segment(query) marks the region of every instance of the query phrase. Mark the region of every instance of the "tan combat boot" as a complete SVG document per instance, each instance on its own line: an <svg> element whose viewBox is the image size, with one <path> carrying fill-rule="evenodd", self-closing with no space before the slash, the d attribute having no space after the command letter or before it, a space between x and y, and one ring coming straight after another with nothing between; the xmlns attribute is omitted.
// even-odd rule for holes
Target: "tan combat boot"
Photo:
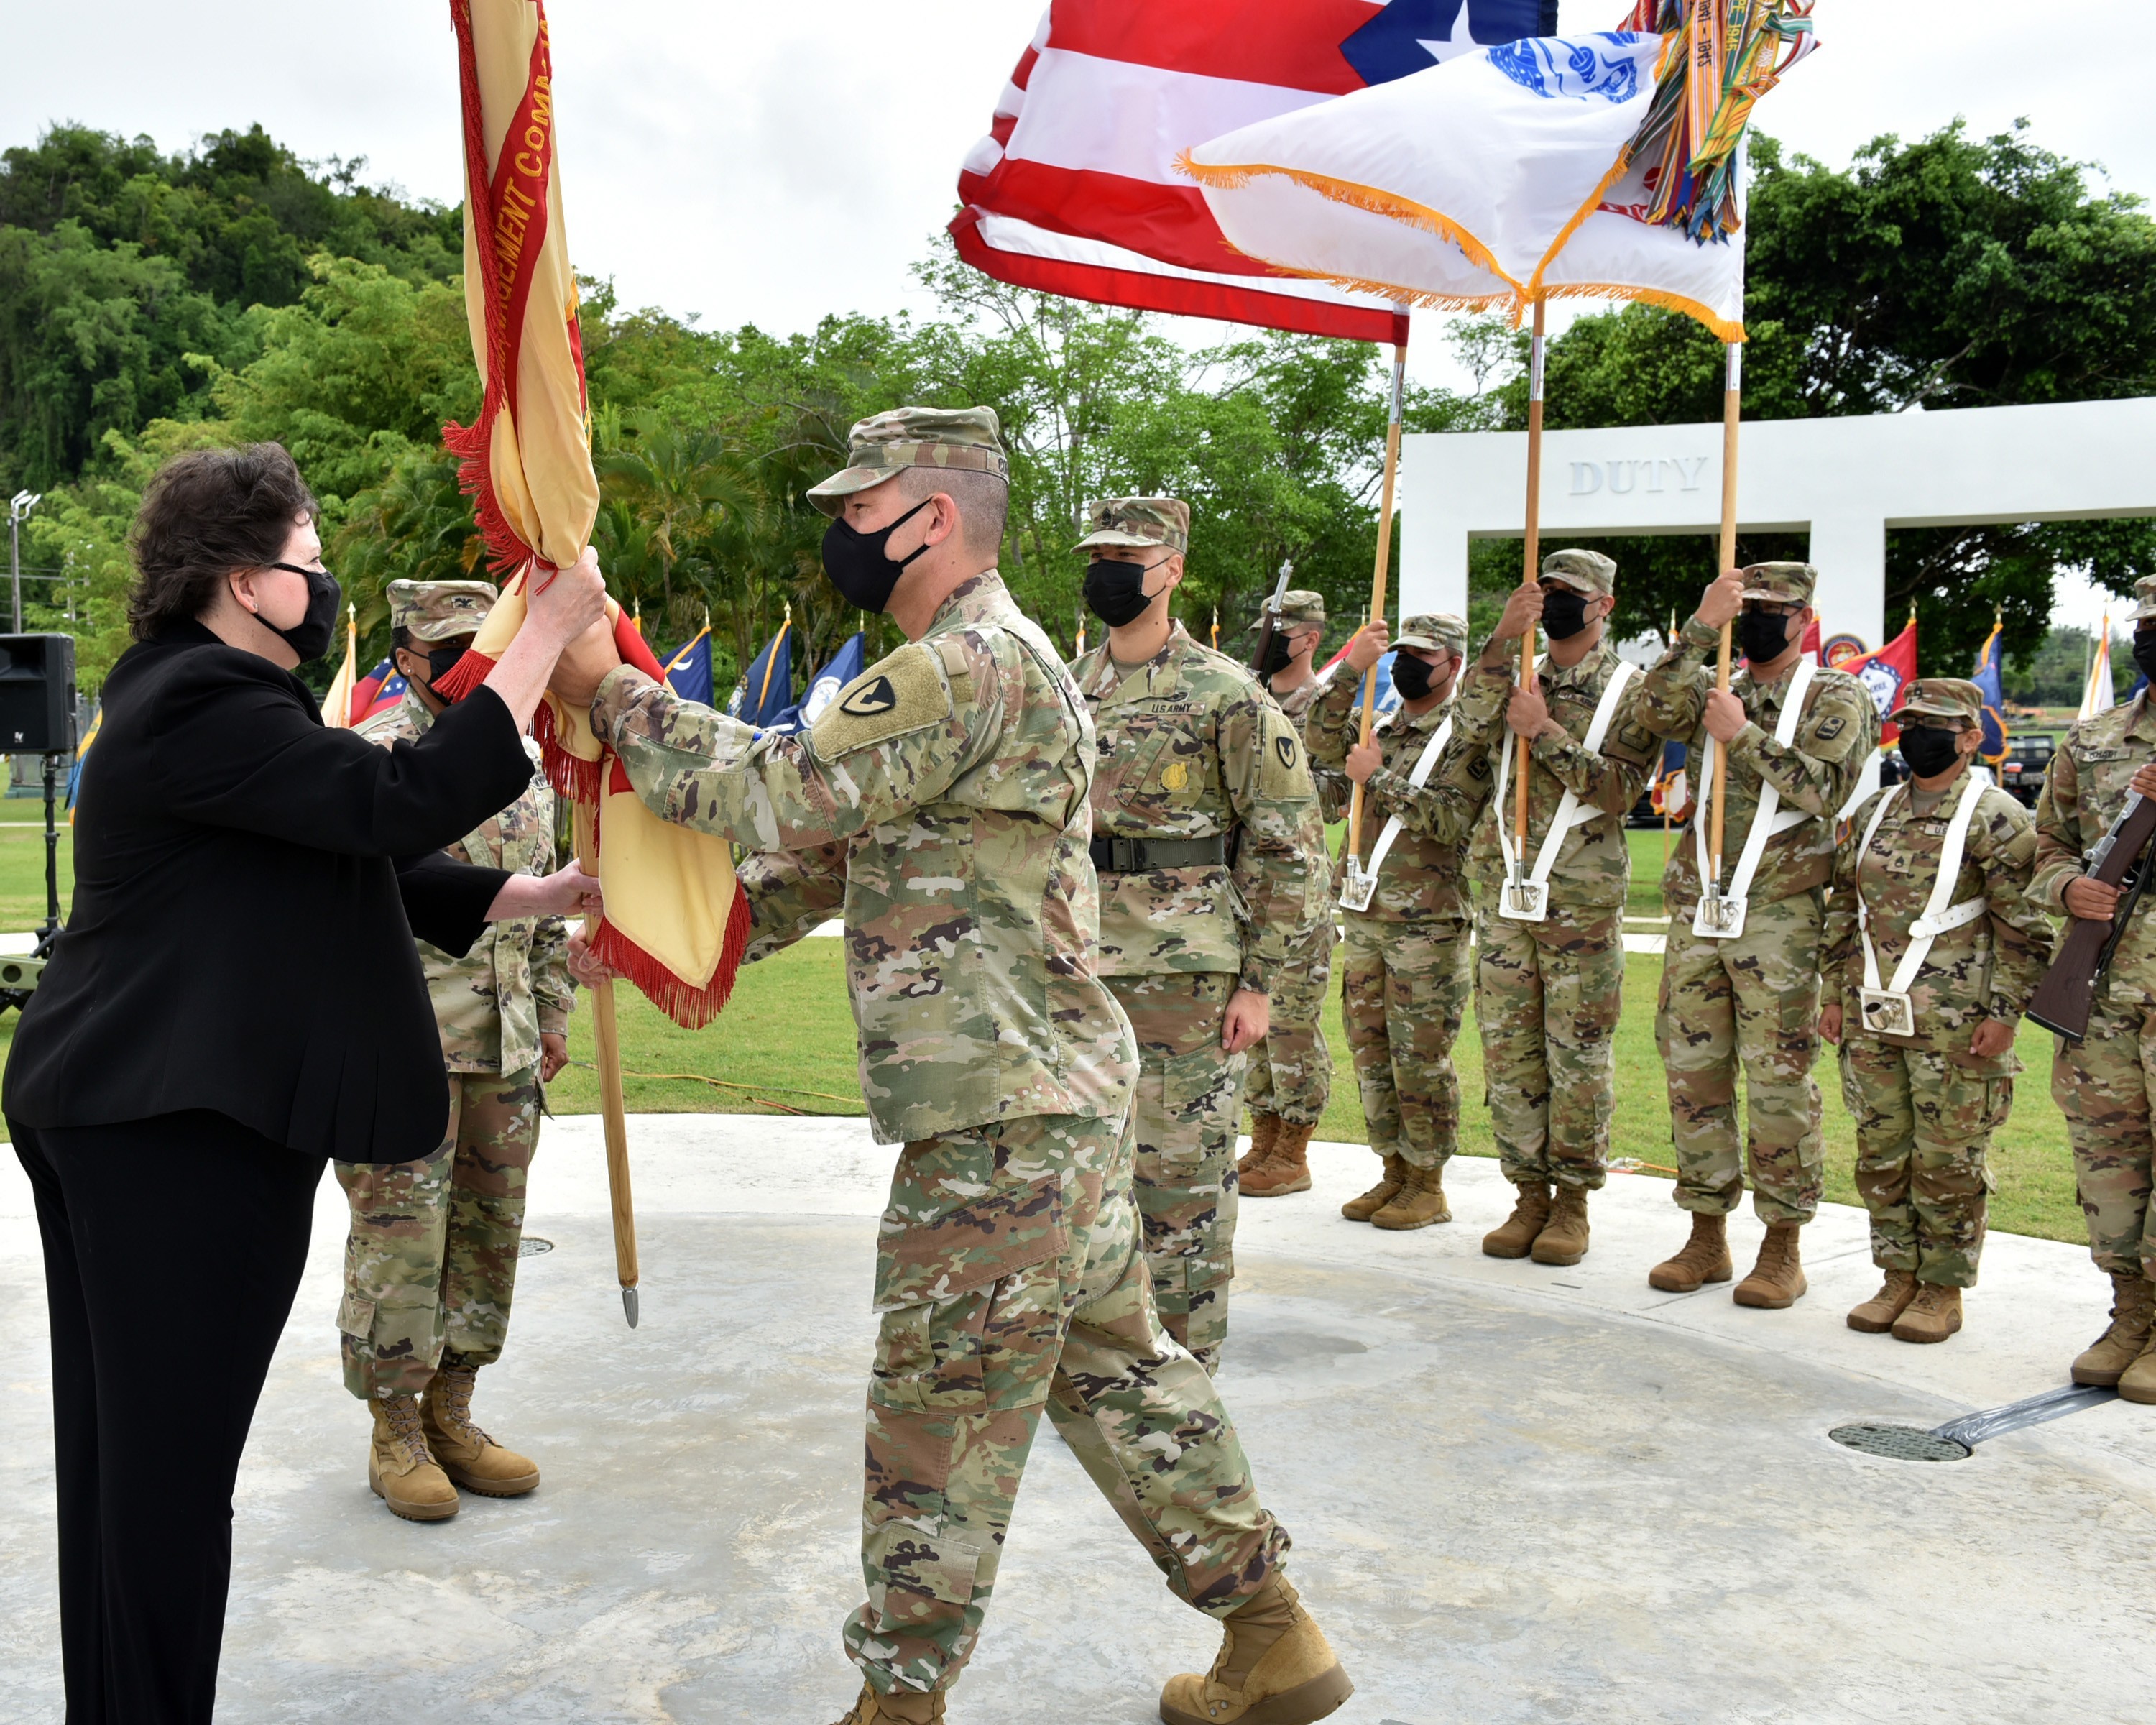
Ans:
<svg viewBox="0 0 2156 1725"><path fill-rule="evenodd" d="M1442 1187L1442 1169L1406 1164L1403 1182L1395 1197L1369 1217L1373 1226L1382 1230L1405 1231L1451 1221L1451 1213Z"/></svg>
<svg viewBox="0 0 2156 1725"><path fill-rule="evenodd" d="M1258 1592L1223 1621L1224 1643L1208 1675L1182 1674L1171 1678L1163 1692L1158 1711L1164 1725L1306 1725L1331 1715L1353 1694L1353 1686L1319 1628L1301 1607L1295 1589L1276 1568Z"/></svg>
<svg viewBox="0 0 2156 1725"><path fill-rule="evenodd" d="M1735 1288L1732 1297L1736 1303L1750 1307L1779 1310L1788 1308L1806 1292L1808 1285L1801 1267L1798 1224L1770 1224L1753 1269Z"/></svg>
<svg viewBox="0 0 2156 1725"><path fill-rule="evenodd" d="M865 1683L854 1707L836 1725L937 1725L945 1719L946 1692L901 1691L890 1695L880 1694Z"/></svg>
<svg viewBox="0 0 2156 1725"><path fill-rule="evenodd" d="M438 1370L425 1394L422 1410L428 1440L444 1471L459 1485L490 1497L515 1497L530 1492L539 1484L540 1473L535 1461L499 1445L470 1420L470 1406L476 1368L444 1367Z"/></svg>
<svg viewBox="0 0 2156 1725"><path fill-rule="evenodd" d="M2152 1334L2149 1343L2140 1355L2123 1370L2116 1387L2122 1399L2143 1404L2156 1404L2156 1334Z"/></svg>
<svg viewBox="0 0 2156 1725"><path fill-rule="evenodd" d="M2102 1337L2073 1361L2071 1379L2076 1384L2102 1387L2118 1386L2125 1370L2137 1361L2149 1340L2153 1317L2156 1317L2156 1285L2138 1274L2113 1272L2114 1295L2111 1324Z"/></svg>
<svg viewBox="0 0 2156 1725"><path fill-rule="evenodd" d="M1277 1120L1272 1137L1270 1158L1240 1183L1243 1195L1260 1198L1281 1196L1310 1190L1312 1183L1307 1163L1307 1147L1313 1128L1311 1124Z"/></svg>
<svg viewBox="0 0 2156 1725"><path fill-rule="evenodd" d="M1913 1271L1891 1269L1886 1271L1884 1283L1879 1292L1850 1312L1845 1321L1850 1328L1865 1333L1886 1333L1895 1328L1897 1322L1917 1296L1917 1286Z"/></svg>
<svg viewBox="0 0 2156 1725"><path fill-rule="evenodd" d="M1927 1283L1920 1285L1911 1303L1892 1327L1891 1333L1897 1340L1917 1343L1943 1343L1963 1327L1961 1290L1958 1287Z"/></svg>
<svg viewBox="0 0 2156 1725"><path fill-rule="evenodd" d="M1352 1221L1367 1221L1399 1195L1405 1181L1407 1165L1403 1158L1395 1153L1383 1158L1383 1173L1379 1182L1363 1194L1342 1204L1342 1214Z"/></svg>
<svg viewBox="0 0 2156 1725"><path fill-rule="evenodd" d="M1727 1282L1733 1276L1733 1265L1727 1244L1727 1219L1724 1215L1692 1212L1691 1236L1678 1253L1650 1270L1650 1286L1666 1292L1692 1293L1706 1284Z"/></svg>
<svg viewBox="0 0 2156 1725"><path fill-rule="evenodd" d="M1236 1165L1239 1180L1246 1183L1251 1175L1270 1158L1274 1141L1282 1123L1278 1116L1265 1113L1252 1112L1251 1148L1240 1158Z"/></svg>
<svg viewBox="0 0 2156 1725"><path fill-rule="evenodd" d="M374 1425L368 1463L369 1487L401 1518L424 1522L449 1518L458 1512L459 1502L456 1489L429 1451L416 1397L403 1395L369 1398Z"/></svg>
<svg viewBox="0 0 2156 1725"><path fill-rule="evenodd" d="M1558 1186L1549 1218L1531 1248L1533 1261L1547 1266L1568 1266L1578 1264L1589 1250L1590 1231L1587 1215L1587 1193L1584 1188L1567 1184Z"/></svg>
<svg viewBox="0 0 2156 1725"><path fill-rule="evenodd" d="M1514 1259L1527 1257L1550 1215L1552 1205L1550 1188L1546 1182L1517 1185L1516 1205L1507 1222L1485 1236L1481 1245L1483 1254L1498 1258Z"/></svg>

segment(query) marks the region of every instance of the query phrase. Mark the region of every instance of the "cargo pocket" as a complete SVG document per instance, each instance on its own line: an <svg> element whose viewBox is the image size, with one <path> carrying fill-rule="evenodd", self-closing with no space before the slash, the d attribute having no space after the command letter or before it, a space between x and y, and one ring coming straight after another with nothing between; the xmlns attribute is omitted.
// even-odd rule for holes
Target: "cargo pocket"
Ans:
<svg viewBox="0 0 2156 1725"><path fill-rule="evenodd" d="M338 1313L337 1324L341 1334L360 1341L372 1340L377 1304L374 1300L363 1297L348 1290L343 1296Z"/></svg>

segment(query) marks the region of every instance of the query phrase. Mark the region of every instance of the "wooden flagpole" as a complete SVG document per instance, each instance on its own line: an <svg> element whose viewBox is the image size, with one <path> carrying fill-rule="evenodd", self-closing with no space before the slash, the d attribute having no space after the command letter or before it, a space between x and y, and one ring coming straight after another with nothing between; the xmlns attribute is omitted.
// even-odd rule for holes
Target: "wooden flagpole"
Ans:
<svg viewBox="0 0 2156 1725"><path fill-rule="evenodd" d="M611 978L603 978L590 987L593 1019L595 1062L598 1080L618 1274L626 1320L631 1329L638 1327L639 1270L627 1140L625 1110L614 988ZM578 806L575 823L579 861L588 874L598 875L595 811ZM596 934L600 919L596 914L585 921L587 939Z"/></svg>
<svg viewBox="0 0 2156 1725"><path fill-rule="evenodd" d="M1743 344L1726 343L1726 375L1723 418L1722 510L1717 578L1735 566L1737 528L1737 495ZM1702 883L1702 891L1718 897L1723 862L1725 791L1729 774L1725 751L1717 749L1717 769L1712 792L1710 851L1713 881ZM1727 693L1731 685L1733 620L1722 625L1717 678L1717 691Z"/></svg>
<svg viewBox="0 0 2156 1725"><path fill-rule="evenodd" d="M1538 297L1533 304L1530 361L1527 492L1524 521L1523 585L1537 583L1539 576L1539 509L1545 383L1545 302ZM1515 742L1518 768L1515 816L1515 880L1524 879L1530 816L1529 761L1525 743ZM1536 628L1532 624L1522 635L1519 682L1522 690L1533 687Z"/></svg>
<svg viewBox="0 0 2156 1725"><path fill-rule="evenodd" d="M1404 311L1402 339L1395 344L1374 570L1368 621L1381 620L1384 614L1402 418L1407 343ZM1358 860L1365 788L1358 783L1352 792L1346 855L1352 865ZM1368 747L1373 731L1375 690L1375 665L1365 675L1360 721L1359 743Z"/></svg>

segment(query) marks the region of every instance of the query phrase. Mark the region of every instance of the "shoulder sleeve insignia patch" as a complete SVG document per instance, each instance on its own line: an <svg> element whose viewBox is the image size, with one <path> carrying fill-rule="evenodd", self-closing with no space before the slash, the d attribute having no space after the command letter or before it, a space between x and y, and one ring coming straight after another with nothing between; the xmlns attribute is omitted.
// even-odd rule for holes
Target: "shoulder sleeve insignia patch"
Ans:
<svg viewBox="0 0 2156 1725"><path fill-rule="evenodd" d="M869 670L840 692L809 731L810 742L818 756L828 760L930 726L948 716L952 709L952 696L935 653L921 644L911 643Z"/></svg>
<svg viewBox="0 0 2156 1725"><path fill-rule="evenodd" d="M1300 744L1290 721L1268 705L1264 715L1256 790L1258 797L1270 801L1314 795Z"/></svg>
<svg viewBox="0 0 2156 1725"><path fill-rule="evenodd" d="M1827 742L1840 735L1845 727L1845 721L1839 716L1830 716L1823 719L1814 727L1813 735L1816 741Z"/></svg>

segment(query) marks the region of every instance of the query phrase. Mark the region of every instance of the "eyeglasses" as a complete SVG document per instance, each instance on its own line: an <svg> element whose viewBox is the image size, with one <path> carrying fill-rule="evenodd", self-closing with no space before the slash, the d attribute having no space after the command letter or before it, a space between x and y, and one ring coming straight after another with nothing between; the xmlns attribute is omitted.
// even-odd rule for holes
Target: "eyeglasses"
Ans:
<svg viewBox="0 0 2156 1725"><path fill-rule="evenodd" d="M273 562L266 566L270 568L308 576L329 573L318 558L316 566L311 568L281 562Z"/></svg>

